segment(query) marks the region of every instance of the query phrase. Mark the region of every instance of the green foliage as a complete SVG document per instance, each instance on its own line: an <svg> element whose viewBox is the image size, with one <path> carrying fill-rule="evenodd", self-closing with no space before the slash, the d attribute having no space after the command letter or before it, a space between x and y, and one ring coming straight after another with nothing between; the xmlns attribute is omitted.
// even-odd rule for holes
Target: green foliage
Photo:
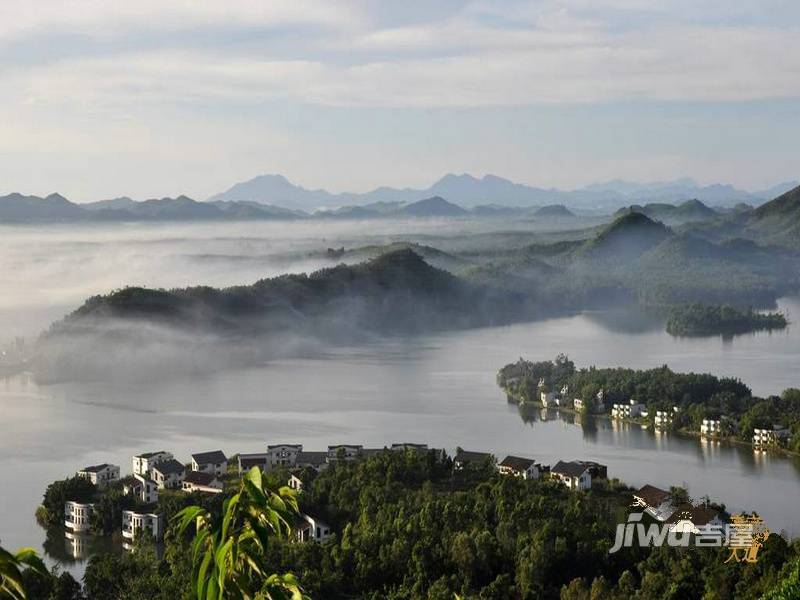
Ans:
<svg viewBox="0 0 800 600"><path fill-rule="evenodd" d="M44 494L42 506L45 511L37 510L36 516L42 526L46 527L59 526L63 527L65 516L64 510L66 501L75 501L84 503L93 501L97 489L89 480L75 475L74 477L54 482L48 486Z"/></svg>
<svg viewBox="0 0 800 600"><path fill-rule="evenodd" d="M277 490L267 486L260 468L254 467L243 477L240 491L224 502L221 516L212 514L200 506L190 506L179 512L175 518L181 533L195 527L195 534L191 549L195 572L195 589L198 600L236 599L243 600L255 596L272 600L301 600L304 596L293 574L268 574L265 570L265 559L271 538L290 538L292 530L292 520L298 511L294 491L285 486Z"/></svg>
<svg viewBox="0 0 800 600"><path fill-rule="evenodd" d="M668 333L675 336L696 336L725 334L729 335L759 330L769 330L786 328L787 323L786 319L782 313L773 313L763 314L756 312L751 308L746 311L739 310L727 305L714 306L698 303L674 305L669 311L666 326Z"/></svg>
<svg viewBox="0 0 800 600"><path fill-rule="evenodd" d="M31 569L37 573L46 574L47 571L43 563L34 550L30 548L23 548L14 554L0 547L0 599L19 600L37 600L30 595L25 585L23 573L26 568Z"/></svg>

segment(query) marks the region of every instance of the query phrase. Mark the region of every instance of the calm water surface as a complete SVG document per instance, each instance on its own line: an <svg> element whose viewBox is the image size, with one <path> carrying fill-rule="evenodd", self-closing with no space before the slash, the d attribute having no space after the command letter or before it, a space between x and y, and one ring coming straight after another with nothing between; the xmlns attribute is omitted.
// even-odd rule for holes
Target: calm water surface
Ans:
<svg viewBox="0 0 800 600"><path fill-rule="evenodd" d="M52 561L67 560L71 545L58 535L47 541L32 516L47 482L70 475L81 466L102 462L118 463L128 472L133 453L166 448L185 461L192 452L221 448L227 453L261 451L267 443L300 442L308 449L324 449L328 444L348 442L379 446L396 441L428 442L433 445L526 455L548 464L560 459L593 459L609 465L609 474L632 484L685 485L696 498L707 494L734 509L755 509L765 517L773 530L799 535L800 462L783 458L754 455L750 449L706 444L672 435L658 436L636 427L597 420L579 426L570 416L543 415L507 404L494 382L496 369L520 356L541 360L565 351L579 365L650 367L666 364L676 370L692 370L739 377L758 394L771 394L800 384L800 338L797 325L778 333L762 333L725 340L720 338L676 340L663 333L659 324L609 311L517 325L383 341L362 346L332 349L299 359L278 361L253 369L215 373L207 377L135 384L74 384L40 387L26 374L0 381L0 538L6 547L45 546ZM800 314L800 300L783 299L780 306L791 315ZM67 567L80 572L80 562Z"/></svg>

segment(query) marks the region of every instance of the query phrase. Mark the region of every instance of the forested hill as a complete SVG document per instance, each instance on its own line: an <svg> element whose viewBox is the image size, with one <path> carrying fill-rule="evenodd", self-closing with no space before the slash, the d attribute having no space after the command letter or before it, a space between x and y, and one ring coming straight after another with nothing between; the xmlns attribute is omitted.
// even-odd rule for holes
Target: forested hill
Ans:
<svg viewBox="0 0 800 600"><path fill-rule="evenodd" d="M251 285L220 289L205 287L164 290L130 287L102 296L92 297L62 321L54 325L46 337L84 331L106 321L142 320L188 330L205 330L233 334L260 333L289 328L315 328L324 319L329 327L334 320L378 331L414 331L427 328L443 329L504 322L522 316L526 303L521 296L466 282L425 262L419 255L408 249L401 249L356 265L340 265L308 274L285 275L259 281Z"/></svg>

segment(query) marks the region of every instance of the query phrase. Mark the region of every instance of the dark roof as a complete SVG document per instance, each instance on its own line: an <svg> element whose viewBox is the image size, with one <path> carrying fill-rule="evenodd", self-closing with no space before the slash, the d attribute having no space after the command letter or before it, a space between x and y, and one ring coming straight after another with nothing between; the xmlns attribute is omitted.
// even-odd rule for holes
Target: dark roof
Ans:
<svg viewBox="0 0 800 600"><path fill-rule="evenodd" d="M502 467L507 467L517 471L525 471L536 462L531 459L509 455L498 465Z"/></svg>
<svg viewBox="0 0 800 600"><path fill-rule="evenodd" d="M248 469L254 466L262 466L266 465L267 459L267 455L259 453L260 454L239 454L239 464L240 468L246 468Z"/></svg>
<svg viewBox="0 0 800 600"><path fill-rule="evenodd" d="M308 464L311 465L320 465L325 463L327 458L327 452L323 451L300 451L296 458L296 463L300 465Z"/></svg>
<svg viewBox="0 0 800 600"><path fill-rule="evenodd" d="M302 444L273 444L266 447L269 449L283 447L289 447L293 448L302 449Z"/></svg>
<svg viewBox="0 0 800 600"><path fill-rule="evenodd" d="M209 486L216 480L215 476L211 474L197 471L190 471L186 473L184 480L185 483L191 483L196 485Z"/></svg>
<svg viewBox="0 0 800 600"><path fill-rule="evenodd" d="M569 477L580 477L588 469L587 465L574 461L571 462L559 461L551 468L551 472L562 475L565 475Z"/></svg>
<svg viewBox="0 0 800 600"><path fill-rule="evenodd" d="M113 466L107 463L103 463L103 464L91 466L86 467L79 472L89 472L96 473L101 471L108 467Z"/></svg>
<svg viewBox="0 0 800 600"><path fill-rule="evenodd" d="M166 451L164 450L158 450L160 451L142 453L137 455L136 456L140 458L150 458L158 454L166 453Z"/></svg>
<svg viewBox="0 0 800 600"><path fill-rule="evenodd" d="M423 450L427 450L428 448L427 444L420 443L401 442L397 443L393 443L391 446L391 449L408 449Z"/></svg>
<svg viewBox="0 0 800 600"><path fill-rule="evenodd" d="M470 462L481 463L493 457L490 453L463 450L459 450L456 454L454 461L460 463L468 463Z"/></svg>
<svg viewBox="0 0 800 600"><path fill-rule="evenodd" d="M669 497L669 492L666 491L647 484L634 493L634 497L641 499L649 506L658 506Z"/></svg>
<svg viewBox="0 0 800 600"><path fill-rule="evenodd" d="M693 506L690 504L682 504L671 516L666 522L672 524L677 523L682 520L689 520L696 526L703 526L707 524L719 515L718 511L712 509L704 506Z"/></svg>
<svg viewBox="0 0 800 600"><path fill-rule="evenodd" d="M174 459L170 459L159 463L154 466L153 469L164 475L175 473L182 473L186 470L183 464L178 461Z"/></svg>
<svg viewBox="0 0 800 600"><path fill-rule="evenodd" d="M214 450L216 451L211 451L194 454L192 454L192 458L198 465L211 464L217 464L227 462L227 459L224 453L220 450Z"/></svg>

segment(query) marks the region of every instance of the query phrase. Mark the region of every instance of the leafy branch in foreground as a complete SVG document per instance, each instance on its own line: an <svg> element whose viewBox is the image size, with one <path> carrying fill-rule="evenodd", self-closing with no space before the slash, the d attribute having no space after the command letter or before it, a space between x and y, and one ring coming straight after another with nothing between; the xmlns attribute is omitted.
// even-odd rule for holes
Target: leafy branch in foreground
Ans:
<svg viewBox="0 0 800 600"><path fill-rule="evenodd" d="M243 477L239 492L224 502L221 520L199 506L189 506L175 516L181 534L194 524L196 531L191 550L195 576L194 586L199 600L219 600L224 599L241 600L258 599L279 600L302 600L306 599L294 574L268 574L263 571L270 538L289 538L292 533L292 520L298 512L295 492L286 486L274 490L264 481L262 471L255 466Z"/></svg>
<svg viewBox="0 0 800 600"><path fill-rule="evenodd" d="M29 598L23 583L22 571L27 567L41 574L48 573L42 561L32 548L23 548L14 555L0 547L0 599L25 600Z"/></svg>

